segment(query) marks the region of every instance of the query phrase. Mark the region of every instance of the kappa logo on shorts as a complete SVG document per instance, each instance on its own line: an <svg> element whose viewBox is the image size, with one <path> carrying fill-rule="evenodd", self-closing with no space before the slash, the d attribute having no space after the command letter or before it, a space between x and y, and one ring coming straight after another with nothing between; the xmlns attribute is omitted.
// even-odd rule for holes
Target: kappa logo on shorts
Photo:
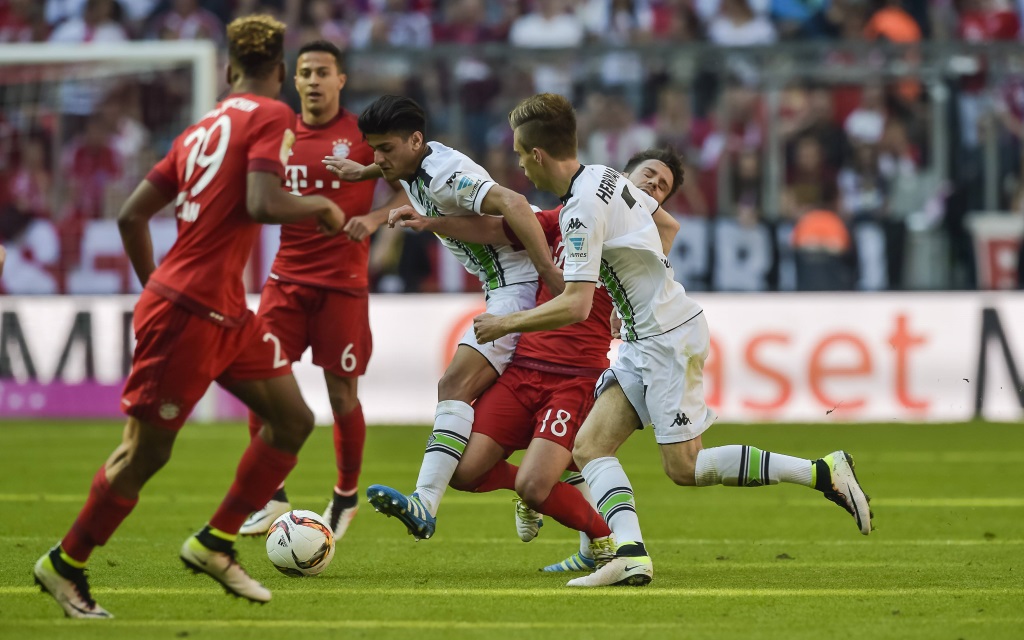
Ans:
<svg viewBox="0 0 1024 640"><path fill-rule="evenodd" d="M682 426L691 424L691 422L685 414L686 413L677 413L675 418L671 426Z"/></svg>

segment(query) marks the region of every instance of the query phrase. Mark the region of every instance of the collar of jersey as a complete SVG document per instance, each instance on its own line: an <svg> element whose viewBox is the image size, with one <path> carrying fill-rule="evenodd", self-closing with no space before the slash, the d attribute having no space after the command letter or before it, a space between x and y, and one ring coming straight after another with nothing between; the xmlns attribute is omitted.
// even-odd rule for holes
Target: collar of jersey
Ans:
<svg viewBox="0 0 1024 640"><path fill-rule="evenodd" d="M587 166L582 163L577 171L570 180L570 184L566 192L560 199L563 205L567 204L567 202L571 197L574 184L577 179L582 173Z"/></svg>
<svg viewBox="0 0 1024 640"><path fill-rule="evenodd" d="M430 156L433 151L432 147L430 147L428 142L427 151L424 155L410 183L414 181L417 178L423 178L425 183L429 185L433 177L426 173L423 167L423 164L428 156Z"/></svg>

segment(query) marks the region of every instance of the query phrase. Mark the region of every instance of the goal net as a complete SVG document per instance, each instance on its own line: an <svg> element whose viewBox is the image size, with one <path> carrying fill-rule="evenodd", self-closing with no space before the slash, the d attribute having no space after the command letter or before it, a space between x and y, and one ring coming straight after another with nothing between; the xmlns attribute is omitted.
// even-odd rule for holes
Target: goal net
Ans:
<svg viewBox="0 0 1024 640"><path fill-rule="evenodd" d="M175 136L214 105L218 88L217 51L208 41L74 45L0 45L0 242L9 250L1 292L13 294L98 294L138 292L139 286L123 254L115 217L124 199L168 148ZM174 241L174 218L159 216L151 226L158 261Z"/></svg>

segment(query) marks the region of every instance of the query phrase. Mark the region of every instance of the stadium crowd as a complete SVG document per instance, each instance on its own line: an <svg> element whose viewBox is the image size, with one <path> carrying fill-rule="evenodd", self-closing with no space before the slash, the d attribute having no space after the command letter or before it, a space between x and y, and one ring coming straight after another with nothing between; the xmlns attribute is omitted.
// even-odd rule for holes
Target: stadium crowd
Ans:
<svg viewBox="0 0 1024 640"><path fill-rule="evenodd" d="M496 179L546 207L552 200L535 192L514 163L505 113L520 97L546 90L571 96L579 112L581 157L585 161L621 167L631 154L652 146L671 145L686 158L686 183L666 208L708 239L696 246L692 234L672 258L690 266L677 271L688 287L726 290L964 288L978 287L965 215L985 207L982 185L986 136L991 124L998 151L998 209L1024 212L1022 145L1024 134L1024 80L991 81L983 61L944 82L952 97L945 122L936 122L924 81L886 79L867 70L859 82L835 85L818 77L794 80L782 90L775 117L769 117L766 88L757 62L741 55L685 75L666 62L624 47L662 44L737 47L819 41L844 43L986 42L1019 40L1021 7L1006 0L359 0L0 0L0 42L110 43L131 40L209 39L221 46L224 25L234 17L260 11L275 14L291 25L288 46L294 50L311 39L326 38L350 53L350 69L342 104L355 111L381 93L409 94L427 106L439 140L452 142L480 161ZM0 243L14 245L35 218L53 220L60 233L60 273L76 266L84 223L114 216L129 187L167 148L191 96L187 75L170 73L86 87L66 86L56 107L5 73L0 94ZM433 238L398 232L378 234L374 255L375 286L382 291L472 290L474 282L445 279ZM949 276L929 282L907 272L908 220L914 229L934 230L943 240L940 253ZM590 70L570 56L516 66L501 58L506 48L574 48L592 44L602 52ZM766 189L766 151L771 127L780 135L784 162L775 189ZM948 137L949 171L937 171L932 160L935 128ZM455 45L461 53L415 60L387 48L427 49ZM796 264L796 278L785 277L787 255Z"/></svg>

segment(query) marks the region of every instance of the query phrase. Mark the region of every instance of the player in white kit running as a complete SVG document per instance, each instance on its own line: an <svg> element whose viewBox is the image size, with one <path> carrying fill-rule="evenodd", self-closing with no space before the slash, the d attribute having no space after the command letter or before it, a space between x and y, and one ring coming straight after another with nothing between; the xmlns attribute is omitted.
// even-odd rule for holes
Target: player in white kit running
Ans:
<svg viewBox="0 0 1024 640"><path fill-rule="evenodd" d="M788 482L815 488L853 515L863 535L871 532L869 503L855 476L852 458L841 450L814 461L763 451L743 444L703 449L700 436L717 417L705 402L702 384L704 362L710 350L710 335L702 309L675 280L651 216L660 205L614 169L598 165L582 166L576 158L576 121L571 104L561 95L541 94L522 101L508 116L514 132L514 146L527 177L540 189L562 196L560 223L565 242L564 293L536 308L499 316L486 313L473 320L478 341L486 342L510 333L548 330L587 319L598 280L609 290L621 323L621 345L616 363L598 380L595 404L576 437L573 455L617 541L616 555L590 575L570 581L568 586L647 585L653 577L653 566L643 543L630 483L614 452L637 429L652 424L666 474L680 486L756 486Z"/></svg>

